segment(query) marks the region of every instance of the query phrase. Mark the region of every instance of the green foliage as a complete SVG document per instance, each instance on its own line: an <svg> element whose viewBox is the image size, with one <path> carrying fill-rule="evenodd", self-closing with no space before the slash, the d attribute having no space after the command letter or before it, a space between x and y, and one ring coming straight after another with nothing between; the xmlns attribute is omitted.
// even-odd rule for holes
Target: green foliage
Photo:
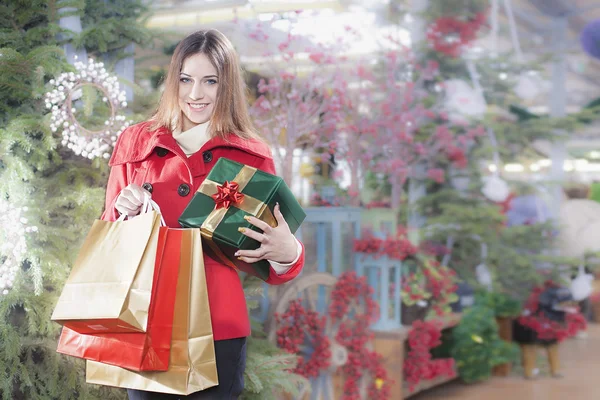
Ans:
<svg viewBox="0 0 600 400"><path fill-rule="evenodd" d="M0 4L0 117L0 197L16 206L27 206L26 218L40 230L27 236L28 252L14 287L7 295L0 298L0 396L3 400L100 399L124 399L125 391L85 384L83 362L55 353L60 327L49 319L80 244L93 221L102 211L108 168L104 160L89 161L57 146L59 138L50 131L43 97L48 89L47 82L58 74L74 70L63 57L62 43L75 38L74 34L61 29L58 24L59 15L81 15L84 1L32 1L8 0ZM105 35L119 35L121 31L106 26L104 32L98 32L97 39ZM129 19L128 29L144 30L135 19ZM114 7L126 7L131 1L109 2ZM71 12L58 11L64 7L75 7Z"/></svg>
<svg viewBox="0 0 600 400"><path fill-rule="evenodd" d="M144 46L149 45L152 39L152 33L144 26L146 20L150 15L150 7L148 2L142 0L112 1L85 0L85 13L82 17L83 32L73 42L78 47L84 47L93 55L101 53L108 53L124 50L131 42Z"/></svg>
<svg viewBox="0 0 600 400"><path fill-rule="evenodd" d="M489 292L481 289L476 295L475 304L482 304L493 310L495 317L515 317L521 314L522 307L520 302L501 292Z"/></svg>
<svg viewBox="0 0 600 400"><path fill-rule="evenodd" d="M515 361L518 357L519 351L517 346L513 343L506 342L499 338L497 324L495 320L494 310L484 304L477 304L464 312L460 324L454 328L452 335L452 344L451 353L456 362L460 378L467 383L474 383L490 378L493 366Z"/></svg>
<svg viewBox="0 0 600 400"><path fill-rule="evenodd" d="M240 400L278 400L283 392L295 397L299 396L299 390L304 387L308 387L309 383L304 377L289 372L296 367L297 356L286 353L280 349L273 343L269 341L262 327L258 324L254 323L252 327L252 335L248 338L247 359L245 374L245 387ZM256 298L262 296L262 281L247 275L243 280L249 312L258 307L258 302Z"/></svg>
<svg viewBox="0 0 600 400"><path fill-rule="evenodd" d="M470 17L479 12L485 11L489 6L489 0L446 0L442 1L435 1L429 2L426 12L425 12L427 19L434 20L441 17L455 16L462 17L466 16Z"/></svg>
<svg viewBox="0 0 600 400"><path fill-rule="evenodd" d="M555 256L548 250L555 247L556 236L552 234L557 228L550 222L541 224L507 227L500 207L486 199L481 193L482 183L481 161L490 158L489 147L476 146L469 155L469 168L457 172L469 179L469 188L460 191L454 188L451 181L441 184L428 183L427 195L417 201L416 210L427 219L424 229L428 239L445 245L448 236L452 236L454 240L449 266L457 271L460 278L475 286L479 285L475 278L475 268L483 262L491 272L494 279L494 290L507 294L519 301L524 301L532 287L541 283L546 279L538 271L543 267L553 279L558 278L558 269L566 265L577 266L577 260ZM535 193L535 189L526 182L509 182L512 191L517 195ZM487 255L486 260L482 259L482 243L486 245ZM508 148L510 139L499 147Z"/></svg>

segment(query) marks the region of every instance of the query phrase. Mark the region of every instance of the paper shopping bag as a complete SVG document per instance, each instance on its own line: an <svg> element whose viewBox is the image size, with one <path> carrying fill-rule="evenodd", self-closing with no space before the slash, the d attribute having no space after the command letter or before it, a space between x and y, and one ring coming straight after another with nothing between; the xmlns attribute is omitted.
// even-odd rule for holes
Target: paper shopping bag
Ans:
<svg viewBox="0 0 600 400"><path fill-rule="evenodd" d="M183 231L178 229L172 229L160 227L159 241L164 243L157 252L147 329L147 333L109 333L83 334L64 327L59 341L57 351L64 354L118 366L137 371L164 371L168 369L173 327L173 321L177 282L179 270L189 270L191 266L191 240L182 241Z"/></svg>
<svg viewBox="0 0 600 400"><path fill-rule="evenodd" d="M149 211L129 220L112 222L100 220L95 221L82 246L53 313L52 320L81 333L104 332L146 332L147 322L160 223L160 214L154 211Z"/></svg>
<svg viewBox="0 0 600 400"><path fill-rule="evenodd" d="M137 372L94 361L87 361L86 379L88 383L157 392L186 395L218 385L213 338L202 250L201 237L199 229L185 229L183 239L192 242L192 266L188 271L180 270L178 279L169 369L165 372Z"/></svg>

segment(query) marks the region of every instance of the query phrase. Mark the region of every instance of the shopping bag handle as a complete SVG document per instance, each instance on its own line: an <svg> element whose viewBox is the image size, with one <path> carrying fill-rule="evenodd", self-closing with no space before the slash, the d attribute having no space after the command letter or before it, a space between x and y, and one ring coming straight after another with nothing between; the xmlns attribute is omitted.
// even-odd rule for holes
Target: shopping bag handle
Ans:
<svg viewBox="0 0 600 400"><path fill-rule="evenodd" d="M147 213L153 210L157 212L160 216L161 220L161 226L166 226L166 224L162 215L161 209L160 208L156 202L152 200L149 194L145 194L144 198L143 213Z"/></svg>
<svg viewBox="0 0 600 400"><path fill-rule="evenodd" d="M144 196L144 200L140 214L144 214L149 212L153 210L157 212L160 216L161 222L161 226L165 227L166 224L162 215L160 208L156 202L152 200L149 194L145 193ZM133 218L134 216L129 217L127 214L121 214L116 221L119 222L125 221L128 218Z"/></svg>

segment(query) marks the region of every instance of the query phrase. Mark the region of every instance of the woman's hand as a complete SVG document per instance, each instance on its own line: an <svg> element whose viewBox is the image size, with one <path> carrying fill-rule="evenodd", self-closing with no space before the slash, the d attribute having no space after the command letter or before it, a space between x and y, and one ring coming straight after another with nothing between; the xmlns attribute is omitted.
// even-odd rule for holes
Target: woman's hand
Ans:
<svg viewBox="0 0 600 400"><path fill-rule="evenodd" d="M254 217L250 216L245 217L246 220L263 231L263 234L250 229L243 228L239 228L240 232L249 237L258 241L261 245L257 250L238 250L235 254L240 260L249 263L253 263L263 260L268 260L283 264L288 264L292 262L296 259L298 250L296 239L290 230L288 225L280 211L280 205L277 203L274 209L274 215L279 226L273 228L266 223Z"/></svg>
<svg viewBox="0 0 600 400"><path fill-rule="evenodd" d="M145 195L151 196L150 192L135 184L130 184L121 191L115 203L115 207L120 214L124 214L128 216L134 216L139 214L143 205Z"/></svg>

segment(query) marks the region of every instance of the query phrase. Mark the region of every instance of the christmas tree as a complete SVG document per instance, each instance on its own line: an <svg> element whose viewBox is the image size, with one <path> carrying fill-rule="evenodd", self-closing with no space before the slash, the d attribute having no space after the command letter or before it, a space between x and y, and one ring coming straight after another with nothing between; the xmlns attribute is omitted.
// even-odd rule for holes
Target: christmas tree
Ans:
<svg viewBox="0 0 600 400"><path fill-rule="evenodd" d="M83 362L55 353L60 327L49 319L79 246L92 221L101 214L108 167L102 158L91 161L75 154L60 144L60 139L50 127L44 95L49 88L48 82L63 73L74 71L73 66L66 62L63 47L66 43L89 46L90 54L99 57L106 51L117 53L133 42L142 43L150 36L138 19L149 10L139 1L98 2L94 1L45 1L33 0L25 4L20 1L6 1L0 7L0 87L3 95L0 101L0 249L0 367L0 393L3 399L117 399L126 397L124 391L85 385ZM93 115L101 114L102 104L95 104L93 91L82 95L86 111L82 113L80 123L94 123ZM61 27L60 18L79 18L83 21L84 31L80 36Z"/></svg>

